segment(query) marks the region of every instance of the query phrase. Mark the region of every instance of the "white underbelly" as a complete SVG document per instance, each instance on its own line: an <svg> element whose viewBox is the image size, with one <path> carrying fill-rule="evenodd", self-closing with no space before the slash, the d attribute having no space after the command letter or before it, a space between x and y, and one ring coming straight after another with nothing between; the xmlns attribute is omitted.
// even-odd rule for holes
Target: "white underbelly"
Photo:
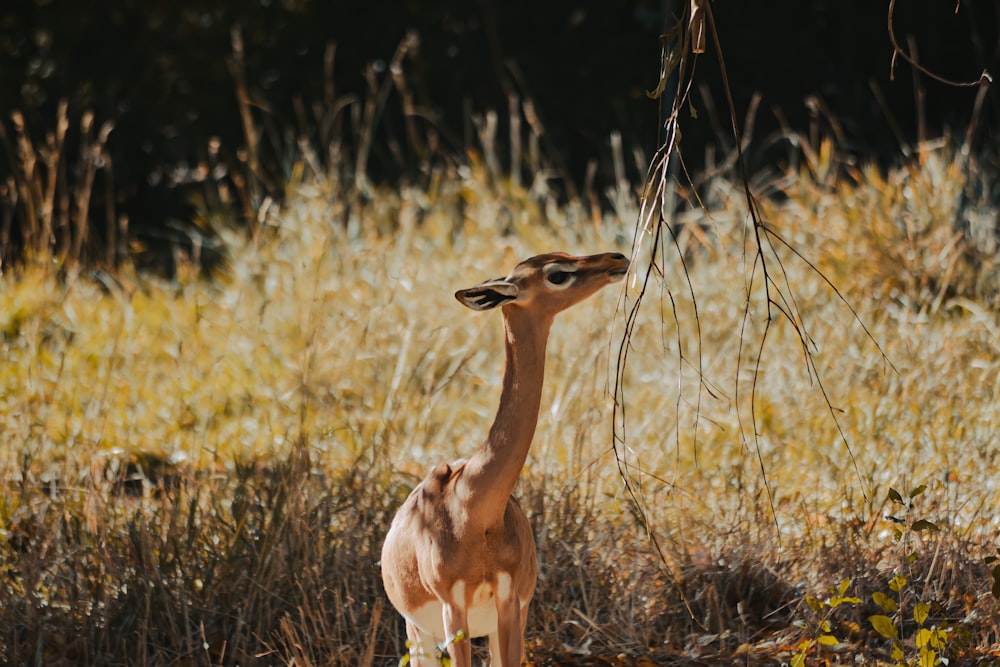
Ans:
<svg viewBox="0 0 1000 667"><path fill-rule="evenodd" d="M482 637L496 632L498 627L498 615L496 602L491 588L488 583L483 583L475 591L472 597L472 602L467 611L469 632L470 637ZM421 632L432 637L435 643L442 644L449 639L445 634L443 618L443 604L438 600L434 600L406 614L405 618L419 628Z"/></svg>

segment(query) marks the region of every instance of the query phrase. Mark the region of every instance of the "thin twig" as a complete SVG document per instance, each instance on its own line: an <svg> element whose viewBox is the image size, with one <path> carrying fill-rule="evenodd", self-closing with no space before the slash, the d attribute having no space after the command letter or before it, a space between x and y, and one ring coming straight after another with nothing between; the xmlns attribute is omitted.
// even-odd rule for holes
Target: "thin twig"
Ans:
<svg viewBox="0 0 1000 667"><path fill-rule="evenodd" d="M967 81L963 82L951 80L938 75L919 64L917 60L900 47L894 32L894 13L896 0L890 0L888 10L888 16L887 20L889 37L893 50L890 67L890 80L894 80L897 57L902 58L914 68L926 76L943 84L955 87L967 87L988 86L992 81L992 76L985 68L979 78L973 81Z"/></svg>

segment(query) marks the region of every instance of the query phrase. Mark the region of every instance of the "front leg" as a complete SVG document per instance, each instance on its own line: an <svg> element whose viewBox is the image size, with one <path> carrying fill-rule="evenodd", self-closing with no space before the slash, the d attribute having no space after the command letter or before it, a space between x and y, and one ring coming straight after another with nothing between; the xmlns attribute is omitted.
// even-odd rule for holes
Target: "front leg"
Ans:
<svg viewBox="0 0 1000 667"><path fill-rule="evenodd" d="M409 666L414 667L439 667L439 662L437 659L436 647L433 637L420 631L419 627L408 621L406 623L406 630L408 641Z"/></svg>
<svg viewBox="0 0 1000 667"><path fill-rule="evenodd" d="M520 667L523 660L523 649L524 627L522 610L519 598L516 594L511 594L506 600L497 595L498 626L497 633L490 636L491 667Z"/></svg>
<svg viewBox="0 0 1000 667"><path fill-rule="evenodd" d="M445 604L443 610L443 619L448 653L452 660L451 667L472 667L471 640L470 642L467 614L464 603L464 594L455 601Z"/></svg>

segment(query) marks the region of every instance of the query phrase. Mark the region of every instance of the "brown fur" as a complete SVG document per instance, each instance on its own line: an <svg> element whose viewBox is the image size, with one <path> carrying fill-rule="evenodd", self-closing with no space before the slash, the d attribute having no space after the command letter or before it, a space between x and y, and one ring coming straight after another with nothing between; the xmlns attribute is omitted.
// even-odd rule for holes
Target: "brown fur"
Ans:
<svg viewBox="0 0 1000 667"><path fill-rule="evenodd" d="M623 255L612 253L582 257L556 253L534 257L519 264L506 278L490 280L455 294L459 301L476 311L502 307L506 335L506 366L498 413L485 441L468 461L439 465L414 489L395 517L383 547L381 563L385 588L390 601L407 619L407 631L411 644L411 664L420 667L435 664L434 643L447 643L454 667L471 667L471 649L467 639L474 632L490 636L491 667L513 667L521 664L528 605L534 593L538 573L534 540L529 521L511 493L527 456L538 420L548 334L555 315L623 276L629 264ZM440 604L440 623L435 612Z"/></svg>

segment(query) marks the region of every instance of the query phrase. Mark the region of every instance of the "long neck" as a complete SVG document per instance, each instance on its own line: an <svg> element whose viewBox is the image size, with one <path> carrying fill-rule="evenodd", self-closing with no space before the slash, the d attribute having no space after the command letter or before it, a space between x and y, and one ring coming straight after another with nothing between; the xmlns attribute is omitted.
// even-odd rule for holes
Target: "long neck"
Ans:
<svg viewBox="0 0 1000 667"><path fill-rule="evenodd" d="M520 308L509 307L503 310L506 335L505 346L506 362L499 407L493 424L483 445L469 460L463 475L465 488L471 502L467 506L476 519L486 522L500 519L526 460L537 424L543 385L546 346L552 319L525 315Z"/></svg>

